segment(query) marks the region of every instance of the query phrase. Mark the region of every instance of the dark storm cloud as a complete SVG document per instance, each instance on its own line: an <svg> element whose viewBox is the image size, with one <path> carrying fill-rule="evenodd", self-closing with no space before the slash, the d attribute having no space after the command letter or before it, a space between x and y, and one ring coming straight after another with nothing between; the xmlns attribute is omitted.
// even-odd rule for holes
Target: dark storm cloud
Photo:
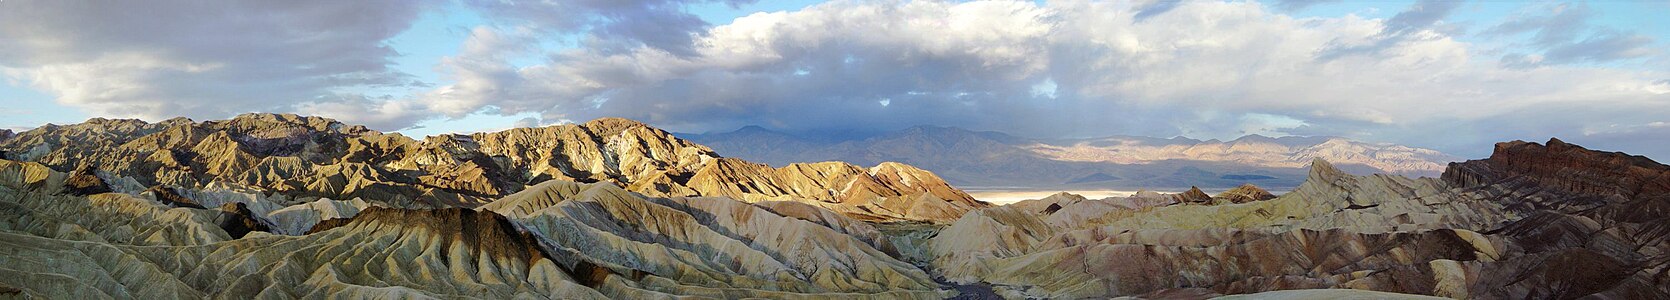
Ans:
<svg viewBox="0 0 1670 300"><path fill-rule="evenodd" d="M629 49L639 44L679 54L691 54L690 49L693 37L710 24L685 10L688 5L713 2L734 6L755 2L757 0L598 0L540 1L465 0L468 5L483 12L502 25L532 27L544 34L554 34L589 33L592 40L588 42L591 47L606 47L612 49Z"/></svg>

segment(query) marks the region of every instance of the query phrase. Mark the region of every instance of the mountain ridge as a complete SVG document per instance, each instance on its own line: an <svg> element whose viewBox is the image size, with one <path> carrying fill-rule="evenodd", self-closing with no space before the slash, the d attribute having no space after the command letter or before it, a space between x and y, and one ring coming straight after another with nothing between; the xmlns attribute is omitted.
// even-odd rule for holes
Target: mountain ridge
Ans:
<svg viewBox="0 0 1670 300"><path fill-rule="evenodd" d="M1288 189L1298 185L1311 158L1326 158L1355 174L1386 173L1437 177L1446 163L1460 159L1431 150L1392 145L1356 142L1336 137L1268 137L1250 134L1227 142L1180 137L1166 138L1118 136L1078 139L1040 139L1019 137L998 132L924 125L857 138L824 140L751 126L737 131L679 135L737 156L779 166L795 162L836 160L864 164L882 161L900 161L931 170L955 184L967 186L1026 186L1039 189L1086 187L1130 189L1157 188L1180 189L1195 186L1227 189L1247 183Z"/></svg>
<svg viewBox="0 0 1670 300"><path fill-rule="evenodd" d="M231 119L196 122L181 117L157 123L96 118L80 124L43 126L0 142L5 159L36 161L63 172L91 166L109 179L129 178L142 187L161 185L199 189L219 184L282 193L304 202L303 197L340 199L367 198L401 208L475 207L543 181L607 182L651 195L666 196L724 195L751 201L778 200L808 200L861 218L940 221L987 204L975 200L928 172L914 167L889 167L890 173L848 172L847 176L829 177L812 169L770 170L715 167L722 164L745 165L749 163L722 157L710 149L639 122L617 118L603 118L582 123L469 134L450 134L413 139L397 133L384 133L326 118L281 114L245 114ZM825 168L856 169L861 167L843 163L827 163ZM914 205L919 201L945 202L927 206ZM819 188L856 185L865 189ZM897 178L914 178L913 182L900 182Z"/></svg>
<svg viewBox="0 0 1670 300"><path fill-rule="evenodd" d="M1065 193L1000 206L982 205L931 173L900 162L863 167L839 161L773 166L727 157L638 123L614 119L498 134L437 136L420 141L300 117L252 116L255 120L152 123L102 120L0 142L0 147L28 155L0 157L0 270L0 296L47 298L473 298L656 299L723 298L869 299L1178 297L1194 299L1243 294L1253 297L1481 298L1670 299L1670 174L1670 167L1646 157L1588 149L1562 141L1498 143L1491 157L1448 164L1442 176L1413 178L1392 174L1356 175L1323 157L1309 158L1302 184L1277 197L1258 185L1243 185L1212 196L1196 186L1176 195L1142 191L1130 196L1096 199ZM404 188L475 192L482 202L450 202L421 197L403 198ZM982 141L951 137L907 145L957 145ZM326 192L356 195L347 201L313 195ZM514 182L513 189L497 189L496 182Z"/></svg>

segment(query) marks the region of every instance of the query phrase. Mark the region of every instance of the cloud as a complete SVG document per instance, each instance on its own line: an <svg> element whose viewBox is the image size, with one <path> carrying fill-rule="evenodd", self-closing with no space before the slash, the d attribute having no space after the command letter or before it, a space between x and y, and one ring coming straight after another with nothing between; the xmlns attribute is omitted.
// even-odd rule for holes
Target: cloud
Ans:
<svg viewBox="0 0 1670 300"><path fill-rule="evenodd" d="M1136 9L1136 11L1133 17L1137 22L1157 15L1162 14L1175 8L1183 2L1180 0L1155 0L1139 5Z"/></svg>
<svg viewBox="0 0 1670 300"><path fill-rule="evenodd" d="M1135 3L988 1L828 2L793 11L755 13L724 24L708 24L685 11L702 0L563 1L472 1L459 5L480 12L490 23L472 27L459 52L436 63L442 80L408 97L368 96L354 91L360 87L414 86L412 77L389 67L399 52L384 41L407 28L426 7L367 1L296 3L247 2L107 4L0 0L0 67L6 75L56 95L59 102L102 116L214 118L247 111L292 111L330 116L383 129L405 128L421 120L486 115L513 116L504 124L541 124L614 116L638 119L675 131L699 132L757 125L797 131L875 131L930 124L1048 137L1124 134L1232 138L1243 133L1329 135L1433 147L1475 157L1497 140L1577 136L1599 146L1617 145L1626 149L1670 149L1663 139L1640 139L1665 129L1639 125L1665 121L1658 112L1670 110L1670 75L1661 70L1628 70L1581 64L1663 55L1655 41L1632 32L1590 25L1594 13L1581 6L1524 15L1478 32L1477 37L1524 40L1506 51L1457 40L1469 29L1446 21L1457 3L1422 0L1390 18L1288 16L1281 12L1307 8L1307 0L1274 3L1165 1ZM1592 131L1615 123L1630 130Z"/></svg>
<svg viewBox="0 0 1670 300"><path fill-rule="evenodd" d="M683 55L691 54L691 43L709 24L685 10L686 6L702 3L723 3L732 7L755 2L757 0L622 0L530 1L508 0L464 0L467 5L494 19L499 25L526 28L545 34L561 34L588 33L587 46L596 48L629 49L640 45Z"/></svg>
<svg viewBox="0 0 1670 300"><path fill-rule="evenodd" d="M90 3L56 1L0 0L0 55L0 73L56 96L56 101L97 116L160 119L176 116L218 118L251 111L292 112L317 114L386 129L406 128L435 117L460 117L484 112L499 113L494 98L514 99L517 95L497 94L500 86L519 84L520 77L509 59L538 53L540 43L566 44L595 50L648 48L690 56L693 42L710 25L683 10L691 4L713 2L737 6L754 0L520 1L465 0L462 6L487 16L492 23L473 28L459 54L440 61L437 67L447 75L447 86L400 99L363 95L369 89L409 90L433 85L395 69L391 59L401 54L385 42L406 29L438 1L310 1L277 3L262 1L185 1ZM456 93L469 93L477 98L449 97Z"/></svg>
<svg viewBox="0 0 1670 300"><path fill-rule="evenodd" d="M1456 6L1445 2L1422 2L1391 18L1292 18L1253 3L1182 2L1138 21L1142 10L1123 3L974 1L963 3L917 1L898 3L831 2L792 12L756 13L693 35L688 54L648 45L629 48L583 47L551 51L546 63L528 66L480 68L494 73L438 89L431 101L459 103L458 113L491 106L507 114L538 112L547 120L618 116L644 120L673 130L696 132L760 125L789 130L884 130L922 124L933 124L997 130L1035 136L1078 136L1124 134L1226 138L1246 132L1339 135L1369 140L1434 146L1468 155L1488 150L1489 141L1544 135L1574 135L1601 116L1649 122L1646 112L1670 110L1670 98L1656 91L1667 74L1589 67L1503 68L1503 59L1478 57L1471 45L1452 38L1464 31L1442 21ZM469 65L457 65L459 74L476 71Z"/></svg>
<svg viewBox="0 0 1670 300"><path fill-rule="evenodd" d="M1540 54L1528 54L1521 51L1505 54L1502 60L1504 66L1521 68L1552 64L1587 63L1601 63L1646 57L1659 53L1659 49L1652 48L1656 41L1647 35L1590 24L1590 20L1595 17L1595 12L1586 4L1558 4L1535 10L1531 13L1515 16L1480 33L1484 36L1498 38L1524 34L1530 34L1522 44L1534 50L1543 50Z"/></svg>
<svg viewBox="0 0 1670 300"><path fill-rule="evenodd" d="M305 115L327 116L351 124L365 125L371 128L407 128L421 120L431 118L433 114L430 109L417 102L400 100L389 97L373 98L358 94L334 94L313 101L296 104L290 110Z"/></svg>
<svg viewBox="0 0 1670 300"><path fill-rule="evenodd" d="M344 87L404 86L412 84L413 77L390 68L390 58L400 54L381 42L407 28L426 3L403 1L313 1L291 2L245 1L198 1L96 2L9 0L0 4L0 67L5 75L56 96L56 101L101 116L145 118L155 120L175 116L220 117L248 111L289 111L298 103L331 96Z"/></svg>
<svg viewBox="0 0 1670 300"><path fill-rule="evenodd" d="M1411 5L1408 9L1384 21L1380 33L1374 36L1359 40L1336 40L1319 52L1318 60L1331 60L1350 55L1375 55L1404 43L1418 42L1424 39L1439 39L1447 37L1440 32L1434 32L1436 26L1463 2L1457 1L1433 0L1423 0Z"/></svg>
<svg viewBox="0 0 1670 300"><path fill-rule="evenodd" d="M1290 12L1300 11L1312 6L1321 4L1342 2L1342 0L1277 0L1272 3L1272 6L1280 10Z"/></svg>

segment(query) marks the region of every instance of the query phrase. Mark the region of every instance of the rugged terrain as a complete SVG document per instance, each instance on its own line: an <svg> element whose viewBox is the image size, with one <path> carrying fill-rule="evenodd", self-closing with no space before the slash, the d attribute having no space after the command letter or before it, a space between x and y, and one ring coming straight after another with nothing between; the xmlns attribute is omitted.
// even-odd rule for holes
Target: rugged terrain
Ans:
<svg viewBox="0 0 1670 300"><path fill-rule="evenodd" d="M1501 143L1489 159L1452 164L1441 179L1349 175L1320 159L1313 163L1308 180L1298 188L1277 198L1232 204L1197 204L1173 200L1146 207L1066 195L971 212L928 241L933 269L953 282L990 284L1005 297L1077 298L1127 295L1236 294L1288 289L1349 288L1461 298L1510 299L1567 299L1587 296L1622 299L1655 299L1669 296L1670 216L1665 208L1670 202L1670 167L1636 156L1587 150L1555 139L1545 145L1523 142ZM1234 199L1228 193L1212 199Z"/></svg>
<svg viewBox="0 0 1670 300"><path fill-rule="evenodd" d="M794 164L776 168L731 158L637 122L622 119L415 140L320 118L259 114L209 122L105 120L25 131L0 142L0 298L487 298L630 299L715 298L1093 298L1120 297L1191 299L1243 294L1257 298L1421 298L1427 296L1485 299L1670 299L1670 167L1643 157L1591 150L1559 141L1500 143L1488 159L1451 163L1438 178L1350 174L1324 159L1313 159L1300 186L1278 196L1256 185L1241 185L1213 196L1195 188L1179 194L1148 193L1095 200L1067 193L1001 206L977 202L929 172L893 162L865 168L843 163Z"/></svg>
<svg viewBox="0 0 1670 300"><path fill-rule="evenodd" d="M1182 190L1195 186L1212 189L1228 189L1248 182L1285 189L1295 187L1307 177L1304 168L1315 158L1323 158L1354 174L1379 173L1435 177L1444 170L1444 164L1458 159L1433 150L1394 145L1364 143L1336 137L1290 137L1274 138L1252 135L1229 141L1119 136L1083 139L1039 139L1019 137L997 132L982 132L949 127L920 126L899 131L872 135L849 135L838 138L818 138L778 132L759 127L747 127L731 132L680 135L736 157L777 165L799 162L833 160L866 165L889 161L903 162L930 170L961 186L1046 188L1052 189L1112 188L1127 190L1160 188Z"/></svg>
<svg viewBox="0 0 1670 300"><path fill-rule="evenodd" d="M316 199L371 199L396 208L476 207L544 181L608 182L650 196L724 196L746 201L799 200L865 219L950 220L970 209L986 206L929 172L901 163L881 163L871 169L839 162L792 164L779 168L719 156L714 151L637 122L623 119L601 119L581 124L519 129L468 135L444 135L415 140L396 133L386 134L324 118L279 114L246 114L230 120L197 122L181 118L155 123L132 120L92 119L85 123L64 126L48 125L0 141L0 158L40 163L60 172L72 172L108 182L117 192L136 193L149 187L206 191L255 191L288 196L277 204L288 205Z"/></svg>

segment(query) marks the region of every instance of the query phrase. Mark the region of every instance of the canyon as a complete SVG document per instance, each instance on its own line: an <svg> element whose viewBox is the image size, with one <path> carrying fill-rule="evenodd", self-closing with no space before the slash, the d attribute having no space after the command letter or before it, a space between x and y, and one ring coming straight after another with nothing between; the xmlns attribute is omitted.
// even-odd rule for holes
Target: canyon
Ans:
<svg viewBox="0 0 1670 300"><path fill-rule="evenodd" d="M480 298L635 299L736 298L945 299L1113 298L1198 299L1238 296L1256 298L1485 299L1670 298L1670 167L1642 156L1592 150L1558 140L1498 142L1489 158L1439 164L1440 155L1398 145L1341 152L1292 150L1368 147L1339 140L1287 141L1297 146L1202 153L1297 153L1278 161L1224 158L1237 164L1298 169L1293 188L1219 176L1209 182L1131 181L1186 191L1178 193L1145 192L1097 199L1066 193L1004 205L975 200L952 178L987 170L920 168L916 162L759 162L731 157L702 144L632 120L608 118L583 123L416 139L323 118L283 114L245 114L228 120L196 121L181 118L157 122L99 119L0 135L0 289L0 298ZM1167 146L1094 141L993 148L1027 153L1019 156L960 157L974 152L944 152L944 159L1032 162L1125 163L1171 152L1166 147L1238 149L1285 141L1248 141ZM1418 178L1404 172L1362 173L1362 166L1434 173ZM1109 147L1154 150L1122 156L1100 155ZM787 146L730 144L759 151L800 149ZM939 148L901 145L901 151Z"/></svg>

